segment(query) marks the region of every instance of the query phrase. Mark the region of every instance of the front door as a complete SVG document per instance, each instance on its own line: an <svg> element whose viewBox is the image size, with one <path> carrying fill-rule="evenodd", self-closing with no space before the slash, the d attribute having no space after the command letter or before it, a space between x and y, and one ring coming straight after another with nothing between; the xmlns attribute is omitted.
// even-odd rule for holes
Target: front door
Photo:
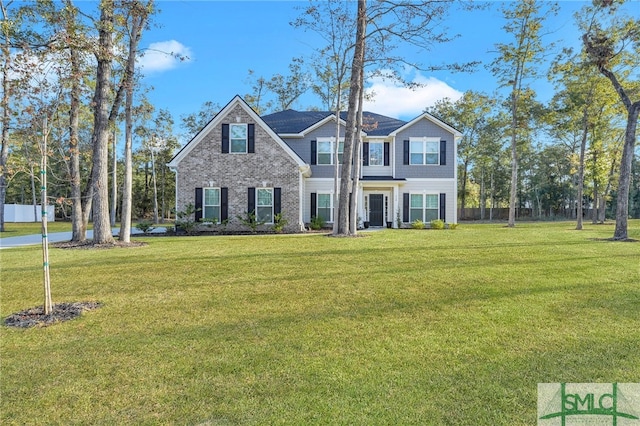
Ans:
<svg viewBox="0 0 640 426"><path fill-rule="evenodd" d="M370 226L384 226L384 194L369 194L369 218Z"/></svg>

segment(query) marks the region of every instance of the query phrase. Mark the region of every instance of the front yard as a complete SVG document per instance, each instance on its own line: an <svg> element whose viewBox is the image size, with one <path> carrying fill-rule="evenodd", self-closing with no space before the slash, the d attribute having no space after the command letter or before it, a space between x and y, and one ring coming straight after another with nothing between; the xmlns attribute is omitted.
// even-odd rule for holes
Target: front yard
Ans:
<svg viewBox="0 0 640 426"><path fill-rule="evenodd" d="M363 238L330 238L323 235L283 235L141 238L148 246L105 250L50 249L53 302L100 301L103 306L74 320L42 328L18 329L0 326L0 423L7 425L38 424L324 424L412 424L527 425L536 423L537 384L543 382L637 382L640 377L640 242L610 242L613 226L587 226L585 231L575 231L573 223L519 223L514 230L498 225L462 225L456 230L387 230L365 233ZM37 246L2 250L0 317L41 304L42 254ZM630 221L630 237L640 240L640 221Z"/></svg>

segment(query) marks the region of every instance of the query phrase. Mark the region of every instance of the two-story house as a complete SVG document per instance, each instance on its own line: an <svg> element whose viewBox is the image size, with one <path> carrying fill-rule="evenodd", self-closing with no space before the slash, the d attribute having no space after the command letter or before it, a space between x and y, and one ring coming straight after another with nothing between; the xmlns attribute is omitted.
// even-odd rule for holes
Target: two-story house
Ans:
<svg viewBox="0 0 640 426"><path fill-rule="evenodd" d="M340 121L340 139L336 145L336 114L329 112L288 110L259 117L242 98L236 96L190 141L176 154L169 164L176 172L176 209L181 212L191 203L197 208L196 219L217 222L229 219L231 227L241 226L233 219L253 211L261 222L273 223L275 215L282 214L288 222L287 231L302 231L315 215L333 223L334 161L336 148L340 162L344 133L344 116ZM457 141L462 134L449 125L426 113L408 122L365 111L363 115L362 152L358 216L373 226L397 226L398 219L406 225L417 219L426 222L440 218L448 223L456 223L457 178L456 169Z"/></svg>

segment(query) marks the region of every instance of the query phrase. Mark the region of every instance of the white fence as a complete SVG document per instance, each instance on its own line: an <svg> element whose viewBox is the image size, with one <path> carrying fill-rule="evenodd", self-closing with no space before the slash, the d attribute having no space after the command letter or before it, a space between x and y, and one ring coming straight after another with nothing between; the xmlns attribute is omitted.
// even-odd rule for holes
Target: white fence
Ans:
<svg viewBox="0 0 640 426"><path fill-rule="evenodd" d="M34 211L34 205L5 204L4 209L4 222L33 222L40 221L42 209L39 204ZM55 221L55 206L49 205L47 208L47 220L51 222Z"/></svg>

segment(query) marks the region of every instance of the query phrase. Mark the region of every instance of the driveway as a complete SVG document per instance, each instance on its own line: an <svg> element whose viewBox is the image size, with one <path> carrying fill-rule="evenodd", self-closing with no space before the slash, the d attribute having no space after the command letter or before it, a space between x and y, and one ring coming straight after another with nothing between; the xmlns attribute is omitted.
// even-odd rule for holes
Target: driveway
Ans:
<svg viewBox="0 0 640 426"><path fill-rule="evenodd" d="M40 244L42 243L42 234L35 234L33 235L28 235L12 237L0 238L0 249ZM70 241L72 236L72 231L67 232L57 232L48 234L48 239L50 243ZM152 233L162 233L166 232L166 227L158 227L153 229ZM87 239L93 239L93 230L87 230ZM143 233L136 228L132 228L131 233L132 235L137 234L141 234ZM113 228L112 232L115 237L119 234L119 228Z"/></svg>

